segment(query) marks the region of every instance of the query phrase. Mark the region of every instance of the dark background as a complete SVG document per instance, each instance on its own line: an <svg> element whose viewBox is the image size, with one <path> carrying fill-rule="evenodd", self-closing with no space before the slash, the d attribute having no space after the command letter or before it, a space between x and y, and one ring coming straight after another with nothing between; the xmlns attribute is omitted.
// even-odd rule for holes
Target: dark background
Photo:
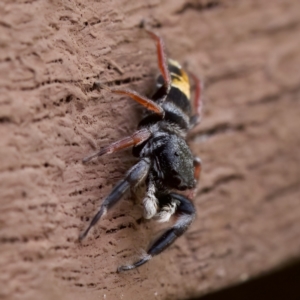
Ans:
<svg viewBox="0 0 300 300"><path fill-rule="evenodd" d="M271 300L279 300L283 299L290 300L296 300L300 299L300 262L297 262L274 272L249 281L243 284L231 287L209 295L199 298L195 298L193 299L210 300L241 300L239 299L248 300L258 299Z"/></svg>

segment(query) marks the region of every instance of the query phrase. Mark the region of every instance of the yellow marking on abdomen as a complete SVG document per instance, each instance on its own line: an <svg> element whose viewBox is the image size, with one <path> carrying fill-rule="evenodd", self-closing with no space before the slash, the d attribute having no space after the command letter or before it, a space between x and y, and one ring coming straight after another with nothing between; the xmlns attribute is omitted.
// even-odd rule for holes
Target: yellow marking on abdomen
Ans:
<svg viewBox="0 0 300 300"><path fill-rule="evenodd" d="M186 72L183 71L181 66L177 61L170 59L169 58L168 62L171 67L173 67L179 71L177 72L181 74L177 74L171 71L170 73L171 77L171 85L177 88L184 94L185 94L188 99L190 99L190 86L189 79L186 73Z"/></svg>
<svg viewBox="0 0 300 300"><path fill-rule="evenodd" d="M184 94L185 94L188 99L190 99L190 86L189 79L186 73L182 70L181 71L181 76L177 75L178 74L171 73L171 81L172 81L171 85L177 88Z"/></svg>

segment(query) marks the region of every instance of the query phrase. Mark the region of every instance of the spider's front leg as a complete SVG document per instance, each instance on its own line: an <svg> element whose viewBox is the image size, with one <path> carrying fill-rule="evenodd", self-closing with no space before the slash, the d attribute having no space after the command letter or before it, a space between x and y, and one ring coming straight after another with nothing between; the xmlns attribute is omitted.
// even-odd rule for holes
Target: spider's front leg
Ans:
<svg viewBox="0 0 300 300"><path fill-rule="evenodd" d="M159 254L167 248L179 237L186 231L193 220L195 215L195 209L191 201L182 195L174 193L172 193L159 197L159 201L170 203L176 200L177 208L175 213L177 217L177 220L173 226L162 234L152 245L147 252L146 256L141 259L135 263L131 265L122 266L118 268L118 272L130 270L140 266L144 264L148 261L154 256Z"/></svg>
<svg viewBox="0 0 300 300"><path fill-rule="evenodd" d="M144 181L147 176L149 172L150 166L150 161L151 162L149 158L143 158L127 172L126 177L122 180L118 182L111 192L103 202L99 210L92 220L87 228L79 237L79 241L83 240L87 235L90 230L99 220L102 216L106 214L109 209L116 204L129 189L130 187L134 187Z"/></svg>

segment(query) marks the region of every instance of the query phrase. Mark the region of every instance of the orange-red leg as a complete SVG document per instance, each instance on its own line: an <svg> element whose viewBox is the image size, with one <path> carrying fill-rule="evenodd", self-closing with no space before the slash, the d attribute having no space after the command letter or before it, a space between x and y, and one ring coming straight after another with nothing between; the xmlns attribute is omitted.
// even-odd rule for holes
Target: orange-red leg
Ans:
<svg viewBox="0 0 300 300"><path fill-rule="evenodd" d="M160 106L152 100L151 100L146 97L140 95L134 91L127 89L111 89L110 91L113 93L120 94L128 96L137 102L142 105L147 109L162 116L164 115L164 111L161 106Z"/></svg>
<svg viewBox="0 0 300 300"><path fill-rule="evenodd" d="M115 152L121 150L137 145L145 141L151 136L151 132L147 129L143 129L136 132L132 135L124 138L109 145L101 149L100 151L89 156L84 158L83 161L85 163L96 157L97 157L101 156L105 154L110 154Z"/></svg>
<svg viewBox="0 0 300 300"><path fill-rule="evenodd" d="M162 76L163 77L166 90L166 96L169 92L171 87L171 78L168 67L167 58L165 52L163 39L153 32L149 30L146 30L149 35L156 41L157 51L158 61L158 65L161 72Z"/></svg>
<svg viewBox="0 0 300 300"><path fill-rule="evenodd" d="M200 177L200 176L202 165L201 159L198 157L194 157L193 163L194 167L194 171L195 187L192 189L188 190L187 194L186 195L190 200L194 199L196 192L196 185Z"/></svg>
<svg viewBox="0 0 300 300"><path fill-rule="evenodd" d="M137 102L142 105L147 109L159 115L164 116L164 111L161 106L160 106L152 100L140 95L136 92L129 89L125 89L111 88L99 82L94 82L94 87L98 89L103 89L109 92L128 96Z"/></svg>

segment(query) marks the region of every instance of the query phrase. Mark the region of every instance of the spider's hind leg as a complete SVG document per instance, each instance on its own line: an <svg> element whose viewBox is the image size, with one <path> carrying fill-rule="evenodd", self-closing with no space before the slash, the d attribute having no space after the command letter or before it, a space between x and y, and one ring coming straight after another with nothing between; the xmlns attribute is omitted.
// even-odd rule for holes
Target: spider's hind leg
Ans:
<svg viewBox="0 0 300 300"><path fill-rule="evenodd" d="M164 80L164 85L166 93L165 96L168 94L171 88L171 78L170 73L168 67L167 57L165 51L164 43L162 38L152 31L147 29L146 28L147 33L151 36L156 43L158 61L158 65L162 76Z"/></svg>
<svg viewBox="0 0 300 300"><path fill-rule="evenodd" d="M202 95L203 87L203 82L197 77L192 72L191 75L195 83L195 88L194 105L194 113L195 113L190 119L190 129L194 128L195 126L201 122L202 113L203 103Z"/></svg>
<svg viewBox="0 0 300 300"><path fill-rule="evenodd" d="M151 246L147 252L146 256L145 256L135 263L131 265L122 266L118 268L118 272L130 270L140 266L144 264L148 261L154 256L159 254L169 247L172 243L186 231L193 220L195 215L195 209L191 201L182 195L174 193L170 193L172 194L165 195L158 200L166 201L162 198L167 198L167 201L175 201L178 203L176 212L177 220L175 224L169 229L162 234Z"/></svg>

